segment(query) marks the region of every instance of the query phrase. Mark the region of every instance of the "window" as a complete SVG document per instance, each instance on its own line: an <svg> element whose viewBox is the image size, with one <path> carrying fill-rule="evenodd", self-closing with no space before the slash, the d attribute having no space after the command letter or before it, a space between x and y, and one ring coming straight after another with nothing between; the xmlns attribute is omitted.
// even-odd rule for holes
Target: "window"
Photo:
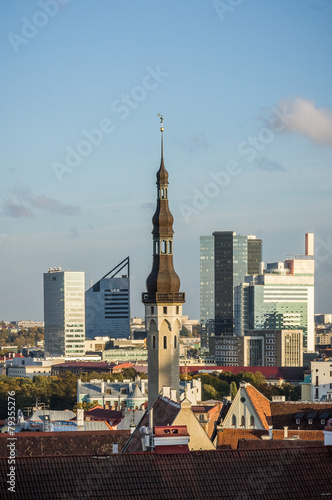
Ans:
<svg viewBox="0 0 332 500"><path fill-rule="evenodd" d="M167 306L164 306L163 309L163 314L167 314Z"/></svg>
<svg viewBox="0 0 332 500"><path fill-rule="evenodd" d="M152 305L151 309L151 313L153 316L154 312L154 308Z"/></svg>
<svg viewBox="0 0 332 500"><path fill-rule="evenodd" d="M300 419L296 419L296 424L299 425L300 425L300 421L301 423Z"/></svg>
<svg viewBox="0 0 332 500"><path fill-rule="evenodd" d="M164 349L167 349L167 337L165 336L164 335L163 340Z"/></svg>
<svg viewBox="0 0 332 500"><path fill-rule="evenodd" d="M174 339L174 347L176 350L177 346L177 338L175 334Z"/></svg>
<svg viewBox="0 0 332 500"><path fill-rule="evenodd" d="M321 425L325 425L325 419L321 419Z"/></svg>
<svg viewBox="0 0 332 500"><path fill-rule="evenodd" d="M156 337L154 334L152 337L152 349L155 349L156 347Z"/></svg>
<svg viewBox="0 0 332 500"><path fill-rule="evenodd" d="M233 413L232 418L232 426L235 426L236 428L236 417Z"/></svg>
<svg viewBox="0 0 332 500"><path fill-rule="evenodd" d="M313 421L312 419L308 419L308 424L311 425L312 425Z"/></svg>
<svg viewBox="0 0 332 500"><path fill-rule="evenodd" d="M254 416L251 416L250 419L250 426L254 426Z"/></svg>
<svg viewBox="0 0 332 500"><path fill-rule="evenodd" d="M243 415L241 418L241 426L244 427L245 427L245 418Z"/></svg>
<svg viewBox="0 0 332 500"><path fill-rule="evenodd" d="M178 316L179 312L179 306L176 306L176 313Z"/></svg>

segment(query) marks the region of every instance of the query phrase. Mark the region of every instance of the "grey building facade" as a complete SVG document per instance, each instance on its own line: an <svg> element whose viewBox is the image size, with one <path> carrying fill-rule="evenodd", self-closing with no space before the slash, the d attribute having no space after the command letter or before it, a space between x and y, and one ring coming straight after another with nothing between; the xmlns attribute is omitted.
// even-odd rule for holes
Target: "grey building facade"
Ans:
<svg viewBox="0 0 332 500"><path fill-rule="evenodd" d="M130 338L130 274L129 257L127 257L85 292L85 304L86 336L91 339L98 337L108 336L114 338Z"/></svg>

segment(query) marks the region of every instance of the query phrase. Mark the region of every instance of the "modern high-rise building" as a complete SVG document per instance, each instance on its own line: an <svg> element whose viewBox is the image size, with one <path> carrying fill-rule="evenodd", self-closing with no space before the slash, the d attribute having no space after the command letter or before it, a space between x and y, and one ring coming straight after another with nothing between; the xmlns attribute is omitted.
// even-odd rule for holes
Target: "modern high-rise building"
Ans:
<svg viewBox="0 0 332 500"><path fill-rule="evenodd" d="M58 267L54 268L49 268L48 273L44 273L44 295L45 351L46 355L51 356L69 356L77 357L85 354L85 287L84 272L77 272L63 271Z"/></svg>
<svg viewBox="0 0 332 500"><path fill-rule="evenodd" d="M129 338L130 334L130 270L129 257L127 257L87 290L85 294L86 326L86 336L91 339L98 337L108 336L114 338Z"/></svg>
<svg viewBox="0 0 332 500"><path fill-rule="evenodd" d="M182 305L185 301L185 294L180 292L180 280L174 269L173 262L173 217L169 209L168 200L168 173L165 168L163 154L163 120L161 116L161 160L160 167L157 173L157 207L152 219L153 225L153 260L152 269L146 281L147 292L142 294L142 301L145 306L145 318L147 334L149 380L148 391L148 407L152 407L160 392L164 386L170 387L171 399L179 399L179 337L182 326Z"/></svg>
<svg viewBox="0 0 332 500"><path fill-rule="evenodd" d="M214 332L216 336L223 335L234 335L234 287L242 283L248 273L259 274L262 251L262 241L251 235L239 235L231 231L215 231L212 236L201 236L200 241L200 294L201 322L208 335ZM211 323L211 314L213 319Z"/></svg>
<svg viewBox="0 0 332 500"><path fill-rule="evenodd" d="M201 334L201 347L208 347L208 338L210 334L214 332L214 317L215 313L214 294L215 294L214 287L214 237L212 236L201 236L200 239L200 312Z"/></svg>
<svg viewBox="0 0 332 500"><path fill-rule="evenodd" d="M269 263L263 273L255 276L247 276L245 282L235 287L235 335L243 335L247 330L268 329L303 329L303 347L310 352L314 351L315 343L314 320L314 272L313 233L306 233L306 255L289 256L284 262Z"/></svg>

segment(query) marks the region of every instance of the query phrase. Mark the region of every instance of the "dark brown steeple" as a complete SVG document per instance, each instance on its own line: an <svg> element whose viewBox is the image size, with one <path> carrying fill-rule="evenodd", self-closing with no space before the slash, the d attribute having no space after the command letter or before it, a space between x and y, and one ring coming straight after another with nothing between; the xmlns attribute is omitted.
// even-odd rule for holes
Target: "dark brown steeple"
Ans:
<svg viewBox="0 0 332 500"><path fill-rule="evenodd" d="M168 301L184 302L184 294L179 293L180 285L180 280L174 269L173 262L173 217L169 209L168 200L168 173L165 168L163 154L163 134L164 130L163 123L163 118L161 115L161 160L160 167L157 173L157 207L152 219L153 225L152 236L153 234L153 261L152 270L146 281L147 290L147 294L143 294L143 302L157 302L162 299Z"/></svg>

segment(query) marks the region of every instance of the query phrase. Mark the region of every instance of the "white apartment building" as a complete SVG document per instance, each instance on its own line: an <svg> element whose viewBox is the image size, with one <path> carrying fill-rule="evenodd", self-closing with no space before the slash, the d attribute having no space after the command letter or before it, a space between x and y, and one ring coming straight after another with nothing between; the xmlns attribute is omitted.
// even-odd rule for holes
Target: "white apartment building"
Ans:
<svg viewBox="0 0 332 500"><path fill-rule="evenodd" d="M311 401L319 400L320 401L332 401L332 358L321 358L320 360L316 360L311 362Z"/></svg>
<svg viewBox="0 0 332 500"><path fill-rule="evenodd" d="M44 311L45 333L45 356L60 356L77 357L85 355L85 293L84 272L63 271L58 267L49 269L48 273L44 273Z"/></svg>
<svg viewBox="0 0 332 500"><path fill-rule="evenodd" d="M315 346L314 301L314 276L313 233L306 233L305 238L305 255L294 255L286 258L285 262L279 262L269 263L262 274L255 276L247 276L245 282L235 288L235 335L244 335L245 330L270 329L303 329L303 343L306 351L314 352Z"/></svg>

